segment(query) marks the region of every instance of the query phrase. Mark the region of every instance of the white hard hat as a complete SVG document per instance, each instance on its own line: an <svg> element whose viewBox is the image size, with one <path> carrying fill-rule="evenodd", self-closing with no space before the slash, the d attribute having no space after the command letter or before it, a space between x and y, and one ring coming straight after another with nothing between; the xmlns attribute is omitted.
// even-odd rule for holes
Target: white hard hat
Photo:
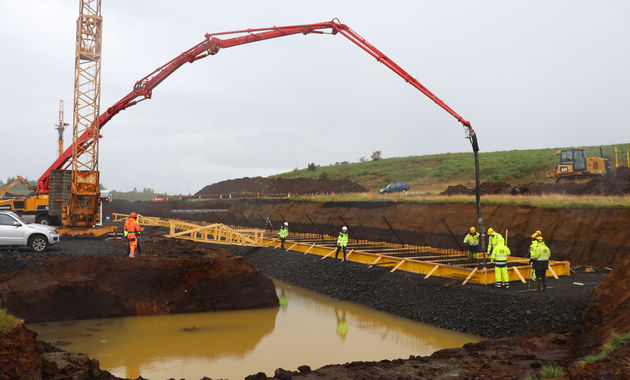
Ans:
<svg viewBox="0 0 630 380"><path fill-rule="evenodd" d="M348 227L344 226L343 225L342 230L347 230L347 228Z"/></svg>
<svg viewBox="0 0 630 380"><path fill-rule="evenodd" d="M288 222L285 221L284 224L286 226L288 226Z"/></svg>

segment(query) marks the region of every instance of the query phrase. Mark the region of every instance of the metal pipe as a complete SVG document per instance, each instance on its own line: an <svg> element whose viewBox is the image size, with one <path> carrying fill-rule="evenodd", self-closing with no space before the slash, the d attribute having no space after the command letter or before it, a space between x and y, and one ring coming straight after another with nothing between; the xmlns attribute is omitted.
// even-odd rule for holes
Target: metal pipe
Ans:
<svg viewBox="0 0 630 380"><path fill-rule="evenodd" d="M310 222L314 227L318 233L321 237L322 239L324 235L317 226L309 216L310 215L305 214L305 215Z"/></svg>
<svg viewBox="0 0 630 380"><path fill-rule="evenodd" d="M395 236L398 240L399 240L400 244L405 244L396 231L390 223L386 218L385 216L382 216L383 219Z"/></svg>
<svg viewBox="0 0 630 380"><path fill-rule="evenodd" d="M475 189L478 224L481 230L480 243L480 248L483 253L483 267L486 268L487 264L487 256L485 242L486 232L483 223L482 213L481 208L480 185L480 179L479 158L478 154L479 148L477 137L475 131L470 131L469 136L472 146L474 155L475 165L475 179L476 187Z"/></svg>

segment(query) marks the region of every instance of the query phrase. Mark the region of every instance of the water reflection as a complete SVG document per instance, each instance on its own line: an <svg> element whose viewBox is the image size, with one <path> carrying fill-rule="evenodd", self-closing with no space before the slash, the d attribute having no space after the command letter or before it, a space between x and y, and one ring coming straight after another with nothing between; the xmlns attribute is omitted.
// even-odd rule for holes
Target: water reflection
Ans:
<svg viewBox="0 0 630 380"><path fill-rule="evenodd" d="M65 342L63 349L73 352L85 352L100 361L102 368L110 370L114 375L136 378L140 375L146 378L179 378L196 379L204 377L237 379L261 371L271 375L276 368L295 369L304 363L315 369L326 364L401 358L411 355L427 355L438 349L460 346L464 343L478 341L477 337L457 333L417 323L356 305L340 301L280 282L276 282L281 307L272 309L123 318L40 324L28 326L39 333L39 339L51 342Z"/></svg>

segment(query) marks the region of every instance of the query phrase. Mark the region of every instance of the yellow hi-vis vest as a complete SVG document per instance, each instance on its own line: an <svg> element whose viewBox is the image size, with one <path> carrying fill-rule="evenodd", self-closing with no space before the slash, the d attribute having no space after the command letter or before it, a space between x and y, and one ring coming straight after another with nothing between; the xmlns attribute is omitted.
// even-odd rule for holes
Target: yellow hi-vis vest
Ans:
<svg viewBox="0 0 630 380"><path fill-rule="evenodd" d="M470 233L466 235L464 240L463 242L464 244L468 243L470 245L475 246L479 245L479 241L480 235L481 234L477 233L475 235L471 235Z"/></svg>
<svg viewBox="0 0 630 380"><path fill-rule="evenodd" d="M539 242L541 243L538 243L537 247L533 254L532 253L531 259L538 261L547 261L549 260L551 255L550 252L549 248L546 246L544 242Z"/></svg>
<svg viewBox="0 0 630 380"><path fill-rule="evenodd" d="M492 252L491 258L495 263L496 264L502 266L507 264L507 260L511 253L508 247L502 244L500 245L495 247Z"/></svg>
<svg viewBox="0 0 630 380"><path fill-rule="evenodd" d="M284 226L282 227L281 227L278 233L278 235L282 238L286 238L288 235L289 234L288 227Z"/></svg>
<svg viewBox="0 0 630 380"><path fill-rule="evenodd" d="M346 233L340 232L337 241L337 245L341 246L342 247L346 247L348 243L348 234Z"/></svg>

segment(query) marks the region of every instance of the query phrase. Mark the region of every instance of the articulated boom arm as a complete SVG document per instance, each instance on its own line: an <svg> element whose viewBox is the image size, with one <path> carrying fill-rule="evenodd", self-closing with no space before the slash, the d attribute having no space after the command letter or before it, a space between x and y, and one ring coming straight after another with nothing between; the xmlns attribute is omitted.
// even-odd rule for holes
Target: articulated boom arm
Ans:
<svg viewBox="0 0 630 380"><path fill-rule="evenodd" d="M322 23L301 25L239 30L235 31L207 34L205 40L186 51L138 81L134 86L133 90L98 117L99 130L118 113L152 96L152 90L181 66L215 54L221 49L273 38L297 34L309 34L313 33L324 34L326 30L330 30L332 35L339 33L346 37L393 71L436 103L454 117L467 128L468 137L473 145L473 150L478 151L475 134L469 122L464 119L394 62L347 26L336 21ZM65 169L71 164L72 154L72 145L47 169L47 171L39 178L37 190L40 193L48 193L50 170ZM94 143L92 131L88 129L79 139L77 149L79 155ZM216 36L234 34L245 34L236 37L221 39Z"/></svg>

